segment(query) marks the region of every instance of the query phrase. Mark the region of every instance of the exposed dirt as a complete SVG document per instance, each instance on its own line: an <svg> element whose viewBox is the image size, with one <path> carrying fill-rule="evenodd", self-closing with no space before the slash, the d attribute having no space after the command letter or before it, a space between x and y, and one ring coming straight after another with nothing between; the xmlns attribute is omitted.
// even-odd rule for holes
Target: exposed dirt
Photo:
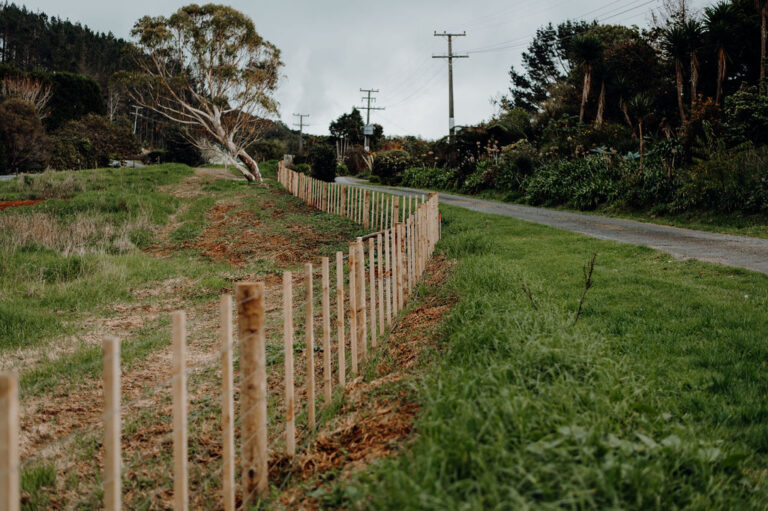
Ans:
<svg viewBox="0 0 768 511"><path fill-rule="evenodd" d="M37 204L44 201L41 199L39 200L30 200L8 201L0 201L0 211L10 208L15 207L27 206Z"/></svg>

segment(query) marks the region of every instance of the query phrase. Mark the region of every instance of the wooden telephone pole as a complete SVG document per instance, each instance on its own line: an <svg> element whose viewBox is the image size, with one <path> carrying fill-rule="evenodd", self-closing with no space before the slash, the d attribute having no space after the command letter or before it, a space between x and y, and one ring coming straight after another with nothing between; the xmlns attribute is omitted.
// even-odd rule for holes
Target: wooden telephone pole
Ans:
<svg viewBox="0 0 768 511"><path fill-rule="evenodd" d="M358 108L363 109L367 111L366 118L366 130L370 125L370 110L386 110L382 107L375 107L371 106L371 102L375 102L376 98L372 97L372 93L377 93L380 91L377 89L360 89L360 93L361 92L367 93L367 96L362 98L362 101L367 101L367 106L362 106ZM364 145L366 151L369 151L369 135L366 131Z"/></svg>
<svg viewBox="0 0 768 511"><path fill-rule="evenodd" d="M311 115L307 114L295 113L292 116L299 117L299 123L293 123L293 125L299 127L299 148L298 150L299 154L303 154L303 128L310 125L303 122L304 117L308 117Z"/></svg>
<svg viewBox="0 0 768 511"><path fill-rule="evenodd" d="M449 143L453 142L455 127L454 109L453 88L453 59L460 58L468 58L468 55L454 55L452 48L452 38L466 36L466 32L460 33L446 33L448 32L439 33L435 30L434 35L436 37L447 37L448 43L448 55L433 55L433 58L443 58L448 59L449 81Z"/></svg>

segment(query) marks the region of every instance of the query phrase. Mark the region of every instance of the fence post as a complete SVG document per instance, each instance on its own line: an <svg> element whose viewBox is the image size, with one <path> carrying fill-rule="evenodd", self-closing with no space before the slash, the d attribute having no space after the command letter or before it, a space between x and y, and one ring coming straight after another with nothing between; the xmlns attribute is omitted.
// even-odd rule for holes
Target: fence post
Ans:
<svg viewBox="0 0 768 511"><path fill-rule="evenodd" d="M397 286L398 310L402 310L405 301L403 294L404 268L404 260L402 251L403 245L403 225L401 221L396 224L396 250L395 250L397 262Z"/></svg>
<svg viewBox="0 0 768 511"><path fill-rule="evenodd" d="M307 370L307 406L308 426L310 429L315 427L315 388L314 353L314 327L313 296L313 270L312 263L305 263L305 285L306 289L305 320L305 342Z"/></svg>
<svg viewBox="0 0 768 511"><path fill-rule="evenodd" d="M345 210L347 195L347 189L346 185L341 185L340 205L340 215L342 218L346 216L346 208Z"/></svg>
<svg viewBox="0 0 768 511"><path fill-rule="evenodd" d="M284 347L285 406L286 424L285 435L286 451L289 456L295 456L295 404L294 381L294 337L293 314L292 271L285 271L283 274L283 313Z"/></svg>
<svg viewBox="0 0 768 511"><path fill-rule="evenodd" d="M0 511L18 511L21 507L21 496L19 490L19 380L15 373L0 373Z"/></svg>
<svg viewBox="0 0 768 511"><path fill-rule="evenodd" d="M363 193L364 196L363 201L363 212L362 210L363 218L363 228L368 230L370 226L370 190L364 190Z"/></svg>
<svg viewBox="0 0 768 511"><path fill-rule="evenodd" d="M267 413L266 378L264 288L263 282L244 282L237 284L236 293L239 326L241 385L241 426L243 490L244 494L243 503L244 508L249 504L252 494L256 492L263 496L268 491L267 450Z"/></svg>
<svg viewBox="0 0 768 511"><path fill-rule="evenodd" d="M345 384L345 372L346 368L345 353L344 311L344 278L343 271L344 269L342 252L336 251L336 266L337 288L336 294L337 300L337 316L336 320L337 324L338 342L338 373L339 385L343 387Z"/></svg>
<svg viewBox="0 0 768 511"><path fill-rule="evenodd" d="M332 391L331 361L330 320L330 311L329 282L330 278L329 271L329 257L322 257L322 301L323 327L323 355L324 377L324 392L326 403L330 403Z"/></svg>
<svg viewBox="0 0 768 511"><path fill-rule="evenodd" d="M356 267L357 263L356 258L356 244L350 244L349 249L349 297L350 319L350 352L352 373L355 377L358 372L357 341L357 304L356 275L357 271Z"/></svg>
<svg viewBox="0 0 768 511"><path fill-rule="evenodd" d="M384 306L383 271L383 262L384 256L382 250L382 236L380 232L377 236L377 251L378 257L377 261L378 265L377 272L378 305L378 314L379 312L378 320L380 336L383 336L386 329L384 319Z"/></svg>
<svg viewBox="0 0 768 511"><path fill-rule="evenodd" d="M391 272L392 302L392 311L393 321L397 316L399 308L398 307L398 285L397 287L398 271L397 244L397 224L394 222L390 231L391 243L390 250Z"/></svg>
<svg viewBox="0 0 768 511"><path fill-rule="evenodd" d="M234 440L233 363L232 298L230 294L220 296L220 338L222 349L221 355L222 369L222 451L223 471L222 490L223 502L225 511L235 511L235 472L234 459L235 455Z"/></svg>
<svg viewBox="0 0 768 511"><path fill-rule="evenodd" d="M172 337L173 343L172 385L173 401L173 423L174 485L174 510L179 511L188 509L188 482L187 459L188 437L187 412L188 404L187 399L186 376L186 314L182 311L175 311L173 315Z"/></svg>
<svg viewBox="0 0 768 511"><path fill-rule="evenodd" d="M121 465L120 442L121 425L120 384L121 375L120 362L120 341L113 337L107 337L103 343L103 364L104 422L104 472L103 476L104 498L104 508L108 511L118 511L121 507Z"/></svg>
<svg viewBox="0 0 768 511"><path fill-rule="evenodd" d="M391 262L391 245L390 241L391 233L391 229L387 229L384 233L385 267L385 273L384 273L386 292L386 309L387 325L389 328L392 324L392 299L391 276L392 271Z"/></svg>
<svg viewBox="0 0 768 511"><path fill-rule="evenodd" d="M377 335L376 300L376 282L375 275L376 271L375 260L375 243L372 237L369 240L369 288L370 298L371 344L374 348L377 344Z"/></svg>
<svg viewBox="0 0 768 511"><path fill-rule="evenodd" d="M361 238L357 238L357 262L358 260L356 281L358 288L358 332L359 346L358 353L362 361L367 357L367 344L366 340L367 328L366 286L365 277L365 261L364 246Z"/></svg>

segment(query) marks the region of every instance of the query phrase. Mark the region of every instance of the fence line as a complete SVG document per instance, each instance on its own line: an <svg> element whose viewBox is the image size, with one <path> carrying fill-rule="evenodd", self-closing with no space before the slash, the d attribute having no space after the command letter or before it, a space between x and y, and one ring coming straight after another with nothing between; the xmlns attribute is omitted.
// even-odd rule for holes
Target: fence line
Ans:
<svg viewBox="0 0 768 511"><path fill-rule="evenodd" d="M355 378L390 329L422 277L441 233L437 194L408 198L348 185L323 182L294 171L278 163L278 181L286 190L312 207L359 223L368 234L350 244L345 274L344 253L336 252L336 293L331 292L330 258L322 257L319 288L322 362L315 364L315 284L313 263L305 263L303 306L306 366L304 380L308 435L317 427L316 406L316 371L322 381L322 400L327 407L333 396L333 367L335 359L339 392L345 392L348 363ZM216 355L221 367L221 466L212 467L206 478L221 476L221 505L226 511L234 511L237 501L235 427L240 427L241 508L246 508L256 496L262 497L269 491L268 470L269 450L268 439L265 286L263 282L239 282L235 290L239 338L235 341L232 329L233 297L223 294L219 303L221 353ZM103 463L101 488L104 508L111 511L121 510L122 495L121 428L122 414L129 404L121 403L120 341L110 337L103 342ZM171 384L173 431L166 436L173 441L173 507L177 510L189 509L188 432L189 408L187 376L192 368L187 366L185 312L173 312L171 378L156 388L155 393ZM0 511L17 511L20 507L19 474L21 465L19 457L18 380L15 374L0 373ZM295 334L292 271L283 272L282 300L284 449L289 458L296 456L296 404L294 366ZM233 352L238 346L240 413L235 418ZM336 299L335 322L331 316L331 296ZM160 493L161 487L149 493L147 503Z"/></svg>

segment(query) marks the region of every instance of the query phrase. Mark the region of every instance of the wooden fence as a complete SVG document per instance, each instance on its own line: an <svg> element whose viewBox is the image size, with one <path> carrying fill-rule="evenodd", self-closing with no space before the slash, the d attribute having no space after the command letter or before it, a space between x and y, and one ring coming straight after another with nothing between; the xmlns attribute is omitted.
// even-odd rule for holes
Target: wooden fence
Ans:
<svg viewBox="0 0 768 511"><path fill-rule="evenodd" d="M317 427L316 407L329 404L335 392L344 392L349 370L353 379L360 374L371 354L388 334L423 274L441 233L437 194L406 198L352 186L323 182L288 169L281 162L278 166L278 181L291 193L317 209L356 221L371 233L350 244L348 254L335 253L335 293L331 289L331 260L324 256L320 262L320 286L316 285L318 271L310 261L303 266L303 296L295 308L292 271L283 271L282 290L283 383L282 440L272 447L283 449L287 457L297 456L297 396L294 382L296 341L294 319L301 321L305 336L303 354L306 373L303 378L307 434ZM270 447L268 440L265 285L261 282L241 282L236 285L234 305L231 295L222 295L219 304L220 325L221 413L221 466L209 467L212 476L221 477L221 508L232 510L244 507L269 491L268 466ZM126 411L126 404L121 404L120 340L111 337L103 341L103 471L102 476L103 504L107 511L122 508L121 413ZM187 337L186 314L181 310L172 314L172 366L169 371L173 405L173 508L179 511L189 508L188 456ZM0 511L20 510L18 382L16 375L0 372ZM235 427L240 427L240 483L238 491L236 463ZM239 358L239 389L235 384L233 354L237 346ZM314 311L316 287L320 295L320 313ZM233 309L237 308L237 340L233 331ZM239 416L234 405L234 392L239 392ZM315 362L316 343L323 359L319 364ZM319 384L322 389L321 396L315 395ZM314 326L318 316L322 326ZM314 336L321 331L319 343ZM335 295L335 309L330 305Z"/></svg>

